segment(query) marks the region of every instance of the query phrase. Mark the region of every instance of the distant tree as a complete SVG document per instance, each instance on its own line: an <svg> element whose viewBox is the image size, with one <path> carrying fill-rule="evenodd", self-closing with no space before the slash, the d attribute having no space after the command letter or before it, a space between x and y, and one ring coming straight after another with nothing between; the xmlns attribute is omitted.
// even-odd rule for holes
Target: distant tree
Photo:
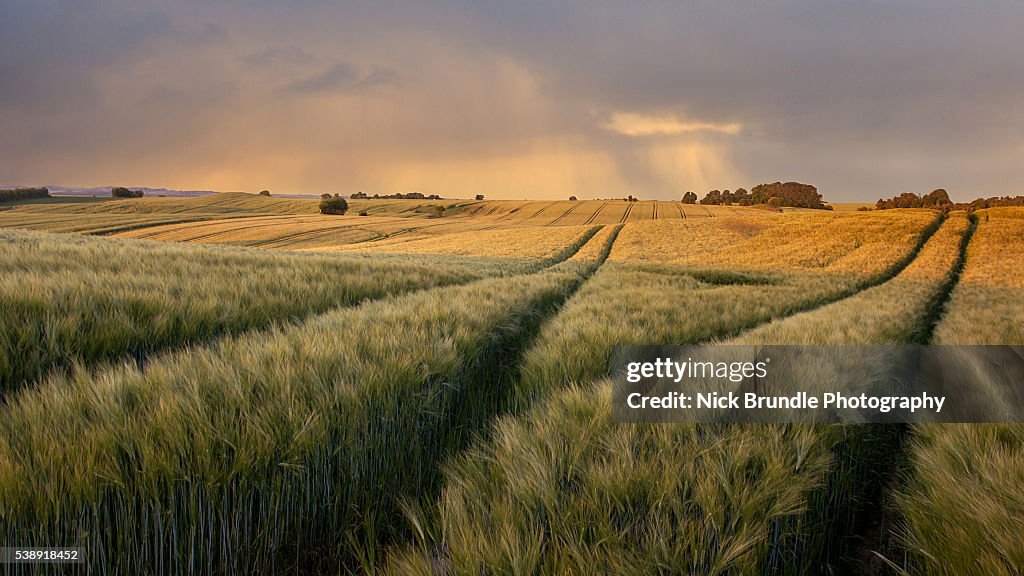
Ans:
<svg viewBox="0 0 1024 576"><path fill-rule="evenodd" d="M817 188L811 185L794 182L776 182L769 184L759 184L751 189L751 203L756 204L766 204L771 197L779 197L783 206L822 209L827 209L822 199L822 195L818 193Z"/></svg>
<svg viewBox="0 0 1024 576"><path fill-rule="evenodd" d="M332 197L330 193L325 193L321 195L322 200L323 199L329 199Z"/></svg>
<svg viewBox="0 0 1024 576"><path fill-rule="evenodd" d="M480 201L484 200L484 195L480 194L478 194L475 196L475 200Z"/></svg>
<svg viewBox="0 0 1024 576"><path fill-rule="evenodd" d="M922 207L922 198L916 194L911 192L906 192L887 200L880 199L876 204L876 208L880 210L886 209L903 208L918 208Z"/></svg>
<svg viewBox="0 0 1024 576"><path fill-rule="evenodd" d="M767 204L768 205L775 208L780 208L782 205L782 199L776 196L774 196L768 199Z"/></svg>
<svg viewBox="0 0 1024 576"><path fill-rule="evenodd" d="M271 194L269 190L263 190L259 192L260 197L261 196L267 196L267 197L271 196Z"/></svg>
<svg viewBox="0 0 1024 576"><path fill-rule="evenodd" d="M333 197L331 198L326 198L321 200L319 208L321 214L338 215L344 215L348 210L348 203L344 198L338 197Z"/></svg>
<svg viewBox="0 0 1024 576"><path fill-rule="evenodd" d="M682 201L685 204L696 204L698 198L697 194L691 191L687 191L683 196Z"/></svg>
<svg viewBox="0 0 1024 576"><path fill-rule="evenodd" d="M707 193L705 197L700 201L700 204L705 205L720 205L722 202L722 192L716 189Z"/></svg>
<svg viewBox="0 0 1024 576"><path fill-rule="evenodd" d="M941 188L933 191L922 198L922 207L943 209L948 207L953 204L946 190Z"/></svg>
<svg viewBox="0 0 1024 576"><path fill-rule="evenodd" d="M352 199L365 199L368 197L367 196L364 192L360 191L359 192L351 194L350 197Z"/></svg>
<svg viewBox="0 0 1024 576"><path fill-rule="evenodd" d="M24 199L49 197L49 192L47 188L18 188L16 189L12 189L0 190L0 202L20 200Z"/></svg>
<svg viewBox="0 0 1024 576"><path fill-rule="evenodd" d="M112 197L119 198L141 198L144 196L144 192L140 190L131 190L125 187L113 187L111 193Z"/></svg>
<svg viewBox="0 0 1024 576"><path fill-rule="evenodd" d="M576 201L578 200L576 196L570 196L569 199L569 201Z"/></svg>

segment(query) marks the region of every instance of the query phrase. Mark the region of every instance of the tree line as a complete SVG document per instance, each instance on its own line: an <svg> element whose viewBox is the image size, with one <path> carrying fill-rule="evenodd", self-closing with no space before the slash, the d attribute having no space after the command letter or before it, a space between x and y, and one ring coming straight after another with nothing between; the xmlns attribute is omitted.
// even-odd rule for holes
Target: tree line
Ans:
<svg viewBox="0 0 1024 576"><path fill-rule="evenodd" d="M39 188L24 188L6 189L0 190L0 202L15 201L25 199L50 197L49 190L44 187Z"/></svg>
<svg viewBox="0 0 1024 576"><path fill-rule="evenodd" d="M875 209L880 210L906 208L926 208L944 211L961 210L972 211L987 208L1003 206L1024 206L1024 196L1011 197L1007 196L1002 197L978 198L967 203L956 203L952 202L946 190L939 188L928 194L921 196L911 192L906 192L889 199L880 199L876 202Z"/></svg>
<svg viewBox="0 0 1024 576"><path fill-rule="evenodd" d="M749 191L740 187L736 191L711 189L699 203L702 205L732 205L745 206L766 205L774 207L793 207L832 210L832 207L826 204L815 186L796 182L777 182L756 185ZM686 204L694 204L698 203L698 194L688 190L682 197L682 202Z"/></svg>
<svg viewBox="0 0 1024 576"><path fill-rule="evenodd" d="M420 192L399 193L387 195L374 194L373 196L369 196L365 193L361 191L350 195L350 199L416 199L423 200L421 199L439 200L442 198L438 195L434 194L427 196ZM478 199L483 200L482 196Z"/></svg>

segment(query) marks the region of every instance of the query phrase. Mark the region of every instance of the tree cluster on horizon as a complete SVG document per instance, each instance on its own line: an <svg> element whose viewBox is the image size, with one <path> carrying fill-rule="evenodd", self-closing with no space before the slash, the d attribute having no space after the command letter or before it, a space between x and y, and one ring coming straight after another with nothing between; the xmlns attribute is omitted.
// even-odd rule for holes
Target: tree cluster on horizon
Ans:
<svg viewBox="0 0 1024 576"><path fill-rule="evenodd" d="M12 201L25 199L49 197L49 192L48 188L43 187L39 188L24 188L6 189L0 190L0 202Z"/></svg>
<svg viewBox="0 0 1024 576"><path fill-rule="evenodd" d="M132 190L125 187L113 187L111 190L112 197L119 198L141 198L144 196L144 192L141 190Z"/></svg>
<svg viewBox="0 0 1024 576"><path fill-rule="evenodd" d="M876 210L908 208L925 208L944 211L961 210L972 211L987 208L1002 206L1024 206L1024 196L1009 197L1011 196L984 198L978 198L967 203L953 203L946 190L939 188L928 194L921 196L911 192L906 192L889 199L879 199L874 206Z"/></svg>
<svg viewBox="0 0 1024 576"><path fill-rule="evenodd" d="M752 188L749 192L743 188L739 188L735 191L725 190L710 190L699 203L703 205L729 205L748 206L765 205L775 207L793 207L829 210L833 208L823 201L822 196L813 185L791 182L777 182L768 184L760 184ZM682 198L682 203L693 204L697 202L697 194L688 191Z"/></svg>
<svg viewBox="0 0 1024 576"><path fill-rule="evenodd" d="M373 196L369 196L365 193L361 191L352 194L348 197L351 199L419 199L438 200L442 199L439 195L433 194L428 196L420 192L398 193L387 195L374 194Z"/></svg>

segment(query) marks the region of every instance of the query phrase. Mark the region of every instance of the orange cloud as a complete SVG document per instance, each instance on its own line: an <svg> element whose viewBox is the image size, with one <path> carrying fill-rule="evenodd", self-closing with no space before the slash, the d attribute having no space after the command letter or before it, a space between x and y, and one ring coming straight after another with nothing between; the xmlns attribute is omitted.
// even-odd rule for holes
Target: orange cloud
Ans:
<svg viewBox="0 0 1024 576"><path fill-rule="evenodd" d="M719 123L684 121L673 115L666 115L656 116L631 113L615 113L601 126L605 129L615 133L633 137L660 136L668 136L707 132L735 135L741 131L742 127L741 123Z"/></svg>

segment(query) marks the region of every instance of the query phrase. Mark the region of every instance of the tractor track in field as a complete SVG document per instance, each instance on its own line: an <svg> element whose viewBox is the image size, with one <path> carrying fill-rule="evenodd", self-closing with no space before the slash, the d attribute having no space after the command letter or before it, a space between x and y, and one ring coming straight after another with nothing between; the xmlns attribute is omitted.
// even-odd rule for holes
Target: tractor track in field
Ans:
<svg viewBox="0 0 1024 576"><path fill-rule="evenodd" d="M680 214L680 218L684 220L686 219L686 215L682 203L677 203L676 206Z"/></svg>
<svg viewBox="0 0 1024 576"><path fill-rule="evenodd" d="M517 213L523 206L519 206L514 208L504 215L498 218L498 221L503 221L511 219L513 215Z"/></svg>
<svg viewBox="0 0 1024 576"><path fill-rule="evenodd" d="M556 202L552 202L543 206L536 212L526 218L524 218L524 222L538 217L548 209L554 206Z"/></svg>
<svg viewBox="0 0 1024 576"><path fill-rule="evenodd" d="M274 220L272 221L262 220L249 224L233 228L229 231L249 230L264 227L279 225L284 221L288 221L291 217L273 216L260 217ZM137 237L137 239L155 239L162 234L173 233L185 230L176 228L169 230L152 230ZM205 228L225 225L225 220L233 220L227 219L207 220L189 228L199 231ZM191 242L223 234L228 231L220 230L221 231L211 232L186 239L180 242ZM167 226L175 226L178 224L187 224L188 222L167 224Z"/></svg>
<svg viewBox="0 0 1024 576"><path fill-rule="evenodd" d="M92 236L110 236L117 234L148 228L160 226L167 226L197 222L202 222L209 219L202 217L194 217L196 218L180 219L157 222L139 222L111 227L104 227L89 229L81 231L82 234Z"/></svg>
<svg viewBox="0 0 1024 576"><path fill-rule="evenodd" d="M329 228L303 231L285 235L250 245L249 247L274 249L293 243L297 240L310 240L326 236L345 230L364 230L357 225L344 225ZM375 232L376 236L364 241L372 241L381 239L385 236Z"/></svg>
<svg viewBox="0 0 1024 576"><path fill-rule="evenodd" d="M413 504L418 509L425 510L434 504L440 496L447 481L437 466L446 459L463 452L474 443L487 441L493 430L492 423L502 416L517 413L511 401L511 393L515 382L521 380L525 354L531 349L545 325L552 321L604 262L617 236L617 229L608 240L600 259L589 271L581 274L556 298L536 308L524 311L511 328L498 333L499 338L489 338L469 364L473 368L461 375L452 406L469 408L456 409L446 415L439 442L447 447L443 456L435 460L424 480ZM563 255L562 259L530 274L539 274L572 258L602 230L604 226L598 226L574 249ZM406 529L405 533L386 537L381 544L385 548L408 544L417 538L415 529Z"/></svg>
<svg viewBox="0 0 1024 576"><path fill-rule="evenodd" d="M627 204L626 209L623 214L619 221L620 224L625 224L631 212L633 207L633 203L631 202Z"/></svg>
<svg viewBox="0 0 1024 576"><path fill-rule="evenodd" d="M273 228L281 225L280 221L272 223L264 223L247 226L238 227L211 233L183 240L183 242L196 242L202 240L209 240L221 236L226 236L243 231L250 231L267 228ZM265 242L258 241L256 245L245 245L248 246L259 246ZM304 231L296 234L304 234L312 231ZM280 238L275 238L272 240L267 240L266 242L271 242ZM316 231L323 231L322 227ZM336 231L333 227L330 231Z"/></svg>
<svg viewBox="0 0 1024 576"><path fill-rule="evenodd" d="M139 370L144 371L148 363L155 358L197 348L208 347L225 338L233 338L248 334L269 330L288 325L304 323L316 317L340 309L354 307L370 301L383 299L395 296L402 296L435 289L441 289L449 286L464 285L491 278L491 276L469 278L456 282L420 287L370 298L365 298L351 303L312 309L306 313L295 316L278 318L261 325L235 332L219 331L207 337L191 341L172 344L155 349L130 352L107 359L98 361L85 366L88 370L100 369L104 366L122 361L132 361ZM565 262L575 256L603 227L597 226L592 230L587 232L575 246L570 245L559 255L535 270L512 274L510 276L526 276L543 273ZM395 235L412 231L412 228L398 231Z"/></svg>
<svg viewBox="0 0 1024 576"><path fill-rule="evenodd" d="M769 322L802 313L812 311L855 296L871 288L887 283L896 277L915 261L924 247L939 229L945 220L945 216L941 215L924 229L911 251L902 259L893 264L889 269L876 277L860 283L846 290L838 292L820 300L791 308L781 315L764 322L759 322L751 326L744 327L731 333L720 336L720 338L735 338L746 332Z"/></svg>
<svg viewBox="0 0 1024 576"><path fill-rule="evenodd" d="M904 473L908 470L910 465L906 451L907 444L912 434L909 424L895 424L895 434L886 450L888 457L880 468L879 485L869 492L867 502L849 536L853 541L850 557L850 574L882 575L892 572L890 562L894 563L906 554L893 527L900 524L899 512L888 504L888 499L899 486ZM914 332L911 344L929 345L933 343L934 333L944 314L953 292L958 284L967 261L969 245L978 227L978 217L970 213L968 227L960 241L957 258L949 277L941 286L921 319L920 328Z"/></svg>
<svg viewBox="0 0 1024 576"><path fill-rule="evenodd" d="M548 224L548 226L555 225L565 218L579 206L579 202L569 207L564 213Z"/></svg>
<svg viewBox="0 0 1024 576"><path fill-rule="evenodd" d="M654 200L653 207L653 211L652 220L657 220L658 216L658 202Z"/></svg>
<svg viewBox="0 0 1024 576"><path fill-rule="evenodd" d="M608 204L608 202L605 202L599 206L594 212L583 224L586 225L593 223L596 218L601 212Z"/></svg>

